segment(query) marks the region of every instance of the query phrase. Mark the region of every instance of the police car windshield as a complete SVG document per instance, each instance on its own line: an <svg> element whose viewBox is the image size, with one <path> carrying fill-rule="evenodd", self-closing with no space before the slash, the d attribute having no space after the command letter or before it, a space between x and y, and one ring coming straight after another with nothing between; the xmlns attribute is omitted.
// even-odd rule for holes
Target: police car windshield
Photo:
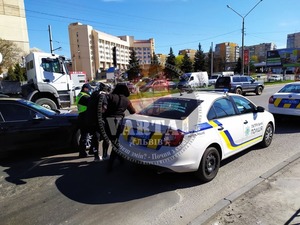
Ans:
<svg viewBox="0 0 300 225"><path fill-rule="evenodd" d="M280 90L277 92L281 93L300 93L300 84L290 84L285 86Z"/></svg>
<svg viewBox="0 0 300 225"><path fill-rule="evenodd" d="M173 97L167 98L161 98L157 100L144 109L140 112L138 114L149 116L171 119L173 119L182 120L189 116L200 104L201 102L200 100L192 99L177 98Z"/></svg>

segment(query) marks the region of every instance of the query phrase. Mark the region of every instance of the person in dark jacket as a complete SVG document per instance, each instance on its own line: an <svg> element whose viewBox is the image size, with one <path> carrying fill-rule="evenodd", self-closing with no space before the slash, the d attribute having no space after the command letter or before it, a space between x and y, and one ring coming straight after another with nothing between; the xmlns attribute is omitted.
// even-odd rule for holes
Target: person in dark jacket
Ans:
<svg viewBox="0 0 300 225"><path fill-rule="evenodd" d="M78 113L78 126L80 130L81 134L79 144L79 157L82 158L86 157L87 155L86 150L86 146L88 133L88 129L86 123L87 106L89 101L90 96L91 86L88 84L84 84L81 89L80 93L76 96L76 102Z"/></svg>
<svg viewBox="0 0 300 225"><path fill-rule="evenodd" d="M99 123L102 123L103 121L99 116L98 112L99 102L103 102L103 96L105 96L109 91L108 86L102 83L100 83L97 89L92 93L87 109L87 114L86 123L88 127L89 132L91 136L91 150L94 155L94 161L99 161L103 159L105 159L104 160L108 158L107 152L108 150L109 144L107 144L103 140L102 146L103 152L101 157L100 159L98 150L99 146L99 143L102 139L102 135L100 134L100 130Z"/></svg>
<svg viewBox="0 0 300 225"><path fill-rule="evenodd" d="M104 138L104 142L108 145L110 140L112 144L112 149L109 160L107 170L111 172L113 165L114 161L118 155L118 150L119 144L118 140L121 133L121 126L125 115L125 111L128 110L130 114L134 114L136 111L128 98L130 94L130 92L126 84L117 84L112 93L105 96L102 102L102 109L101 117L104 122L104 130L105 134L103 134ZM119 160L123 160L120 155Z"/></svg>

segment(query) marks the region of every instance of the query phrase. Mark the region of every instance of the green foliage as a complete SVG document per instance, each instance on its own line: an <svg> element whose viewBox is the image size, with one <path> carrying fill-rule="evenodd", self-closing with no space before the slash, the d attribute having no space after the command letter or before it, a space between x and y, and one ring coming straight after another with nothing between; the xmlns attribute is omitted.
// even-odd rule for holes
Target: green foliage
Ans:
<svg viewBox="0 0 300 225"><path fill-rule="evenodd" d="M203 52L201 48L201 44L199 43L197 52L196 52L194 60L194 65L193 63L194 70L195 72L202 71L206 71L208 70L206 61L205 60L205 54Z"/></svg>
<svg viewBox="0 0 300 225"><path fill-rule="evenodd" d="M129 67L127 71L129 81L130 80L137 79L140 74L141 70L139 62L139 60L136 55L136 51L135 53L134 49L131 49L131 52L129 62Z"/></svg>
<svg viewBox="0 0 300 225"><path fill-rule="evenodd" d="M212 75L213 73L213 71L211 71L211 66L213 65L210 65L215 63L213 61L212 63L213 51L211 46L210 48L207 59L206 58L206 62L208 74Z"/></svg>
<svg viewBox="0 0 300 225"><path fill-rule="evenodd" d="M7 75L5 78L5 80L14 81L25 81L27 79L26 74L26 70L25 68L21 68L19 64L17 64L19 63L15 64L14 69L11 65L8 70Z"/></svg>
<svg viewBox="0 0 300 225"><path fill-rule="evenodd" d="M190 58L187 53L186 53L183 58L181 67L180 68L184 73L191 72L193 72L193 64Z"/></svg>
<svg viewBox="0 0 300 225"><path fill-rule="evenodd" d="M175 64L177 68L181 68L182 63L184 55L179 55L175 57Z"/></svg>
<svg viewBox="0 0 300 225"><path fill-rule="evenodd" d="M178 77L179 75L178 71L176 70L177 66L176 68L175 55L173 53L172 47L171 49L170 47L170 52L166 60L166 62L164 72L168 78L173 79L173 77Z"/></svg>

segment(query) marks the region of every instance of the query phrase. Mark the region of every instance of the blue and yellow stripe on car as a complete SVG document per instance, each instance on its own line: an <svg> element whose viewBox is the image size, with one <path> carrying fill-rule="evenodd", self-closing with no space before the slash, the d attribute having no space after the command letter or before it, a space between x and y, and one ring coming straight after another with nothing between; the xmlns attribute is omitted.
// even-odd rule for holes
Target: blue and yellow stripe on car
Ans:
<svg viewBox="0 0 300 225"><path fill-rule="evenodd" d="M236 144L233 139L229 131L227 130L223 130L219 131L222 138L226 144L227 148L231 150L237 150L243 147L247 146L252 143L255 142L256 142L261 139L261 136L255 138L239 144ZM213 120L209 121L209 123L211 126L215 128L219 126L222 126L222 122L221 124L218 120Z"/></svg>
<svg viewBox="0 0 300 225"><path fill-rule="evenodd" d="M122 134L125 140L129 142L130 141L138 145L142 139L147 139L147 146L145 145L141 145L143 146L154 150L158 150L161 147L162 141L164 134L160 132L150 132L147 134L143 134L142 136L138 135L135 134L132 127L125 126L125 127ZM227 148L233 151L244 147L247 146L252 143L260 140L261 136L255 138L239 144L235 143L229 131L227 130L223 130L219 131L222 138L226 144ZM211 121L203 123L197 125L197 129L192 131L184 132L185 134L186 135L210 129L215 128L222 126L222 122L221 124L218 120L211 120Z"/></svg>
<svg viewBox="0 0 300 225"><path fill-rule="evenodd" d="M300 100L298 99L288 99L280 98L276 98L273 104L274 104L275 107L283 108L287 108L300 109Z"/></svg>

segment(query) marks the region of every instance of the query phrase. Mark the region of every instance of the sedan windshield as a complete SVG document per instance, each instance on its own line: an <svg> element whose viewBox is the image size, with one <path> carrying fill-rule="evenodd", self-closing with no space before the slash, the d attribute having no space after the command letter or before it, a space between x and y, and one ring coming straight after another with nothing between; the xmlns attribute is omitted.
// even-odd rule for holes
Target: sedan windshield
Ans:
<svg viewBox="0 0 300 225"><path fill-rule="evenodd" d="M156 117L158 117L170 119L177 119L182 120L189 116L200 104L202 102L199 100L194 99L172 98L160 98L144 109L138 114Z"/></svg>
<svg viewBox="0 0 300 225"><path fill-rule="evenodd" d="M281 93L300 93L300 84L289 84L285 86L278 92Z"/></svg>

